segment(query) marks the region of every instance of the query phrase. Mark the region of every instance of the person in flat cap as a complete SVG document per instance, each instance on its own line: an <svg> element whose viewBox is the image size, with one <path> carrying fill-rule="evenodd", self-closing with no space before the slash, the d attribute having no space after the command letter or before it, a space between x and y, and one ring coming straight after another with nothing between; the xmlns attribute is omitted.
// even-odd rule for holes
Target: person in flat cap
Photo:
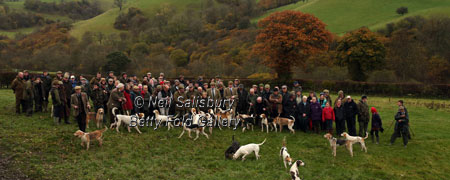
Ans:
<svg viewBox="0 0 450 180"><path fill-rule="evenodd" d="M231 81L228 82L228 87L226 88L224 88L224 93L225 99L229 99L231 101L225 103L225 107L226 109L230 109L230 107L233 111L233 115L232 115L234 118L234 113L236 112L236 108L238 101L238 95L237 88L234 88L233 86L233 82Z"/></svg>
<svg viewBox="0 0 450 180"><path fill-rule="evenodd" d="M262 97L265 98L262 100L266 101L269 101L270 96L272 93L271 88L270 90L270 86L269 84L265 84L264 87L264 89L262 93Z"/></svg>
<svg viewBox="0 0 450 180"><path fill-rule="evenodd" d="M358 104L358 114L359 132L359 136L364 137L368 131L369 130L367 130L370 119L369 107L367 103L367 96L363 95L361 99Z"/></svg>
<svg viewBox="0 0 450 180"><path fill-rule="evenodd" d="M327 89L326 89L323 91L324 95L324 96L328 103L329 101L330 105L334 105L332 103L332 101L329 90Z"/></svg>
<svg viewBox="0 0 450 180"><path fill-rule="evenodd" d="M220 91L217 87L215 82L213 82L210 84L210 88L206 91L207 93L207 97L212 99L215 102L216 102L217 99L217 101L222 99ZM215 108L215 103L214 104L213 107L209 107L211 108Z"/></svg>
<svg viewBox="0 0 450 180"><path fill-rule="evenodd" d="M71 106L73 110L72 111L73 115L75 118L81 131L86 132L86 115L88 114L90 107L91 109L88 99L87 94L81 91L81 86L77 86L73 89L75 89L75 93L71 95Z"/></svg>
<svg viewBox="0 0 450 180"><path fill-rule="evenodd" d="M42 83L44 88L44 92L43 103L42 102L43 108L42 106L43 112L48 112L48 103L49 103L48 99L50 91L52 87L52 79L48 73L48 71L46 70L44 70L43 73L40 78L41 78Z"/></svg>
<svg viewBox="0 0 450 180"><path fill-rule="evenodd" d="M116 88L113 89L110 93L107 104L108 112L110 118L110 122L111 124L115 122L113 112L112 114L112 109L115 108L120 109L118 110L123 111L123 104L125 104L126 100L126 99L123 92L125 88L124 85L125 84L119 83ZM118 113L120 112L116 112L116 114Z"/></svg>
<svg viewBox="0 0 450 180"><path fill-rule="evenodd" d="M278 87L275 87L272 94L271 94L269 98L269 102L271 103L272 107L272 112L271 117L274 118L280 116L282 112L282 106L283 98L281 94L279 94L279 90Z"/></svg>

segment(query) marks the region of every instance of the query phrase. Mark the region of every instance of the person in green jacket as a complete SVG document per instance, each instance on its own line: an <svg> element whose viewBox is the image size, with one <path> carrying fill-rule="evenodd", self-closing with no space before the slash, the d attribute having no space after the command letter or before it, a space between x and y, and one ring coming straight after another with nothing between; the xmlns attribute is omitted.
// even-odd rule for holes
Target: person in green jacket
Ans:
<svg viewBox="0 0 450 180"><path fill-rule="evenodd" d="M60 89L59 87L63 84L62 81L53 81L52 83L52 87L50 91L51 96L53 105L53 118L55 125L59 124L61 122L61 118L63 113L63 103L61 99L61 94Z"/></svg>

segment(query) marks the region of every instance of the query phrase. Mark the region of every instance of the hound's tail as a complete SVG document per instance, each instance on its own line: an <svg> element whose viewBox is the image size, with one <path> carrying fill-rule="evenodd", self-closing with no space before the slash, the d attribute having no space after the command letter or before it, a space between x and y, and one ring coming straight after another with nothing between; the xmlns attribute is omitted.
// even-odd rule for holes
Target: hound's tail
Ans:
<svg viewBox="0 0 450 180"><path fill-rule="evenodd" d="M108 126L105 126L105 129L100 130L101 133L105 132L105 130L106 132L108 128L106 127Z"/></svg>
<svg viewBox="0 0 450 180"><path fill-rule="evenodd" d="M258 144L260 146L264 144L266 140L265 138L264 141L262 143Z"/></svg>
<svg viewBox="0 0 450 180"><path fill-rule="evenodd" d="M368 138L368 132L366 132L366 136L363 138L366 139Z"/></svg>
<svg viewBox="0 0 450 180"><path fill-rule="evenodd" d="M286 147L286 137L285 135L282 142L282 146L285 147Z"/></svg>
<svg viewBox="0 0 450 180"><path fill-rule="evenodd" d="M295 122L295 118L292 116L290 116L294 122Z"/></svg>
<svg viewBox="0 0 450 180"><path fill-rule="evenodd" d="M113 117L114 116L116 116L115 111L119 109L117 107L113 107L112 110Z"/></svg>
<svg viewBox="0 0 450 180"><path fill-rule="evenodd" d="M115 122L117 122L116 110L117 112L118 108L117 107L113 107L112 110L111 110L114 117Z"/></svg>

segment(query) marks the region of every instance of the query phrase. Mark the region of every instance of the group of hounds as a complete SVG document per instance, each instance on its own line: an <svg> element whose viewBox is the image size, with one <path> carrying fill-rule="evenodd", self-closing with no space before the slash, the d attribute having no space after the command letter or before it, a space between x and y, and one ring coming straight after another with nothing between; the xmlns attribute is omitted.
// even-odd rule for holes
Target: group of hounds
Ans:
<svg viewBox="0 0 450 180"><path fill-rule="evenodd" d="M208 140L209 136L205 131L206 126L200 126L202 120L208 120L217 121L223 119L231 120L231 116L232 112L228 111L224 111L219 108L215 114L212 109L207 113L200 111L197 113L196 109L192 108L191 111L191 116L192 122L188 123L181 121L179 122L183 129L178 138L181 138L186 131L191 139L191 132L195 132L197 136L194 140L198 139L201 132ZM257 161L260 157L259 153L260 149L260 146L266 142L266 139L262 142L258 144L252 143L241 146L235 139L233 134L231 145L225 150L225 158L235 160L241 157L242 161L244 161L248 155L254 153ZM366 137L352 136L345 132L340 135L345 139L339 139L334 137L329 132L323 136L329 141L333 156L336 157L336 148L339 146L345 146L349 152L351 157L353 157L353 144L357 143L361 144L361 149L367 153L367 148L365 145L365 140L368 136L367 133ZM286 169L288 165L291 166L289 173L293 180L300 180L299 167L306 165L302 160L293 160L288 152L286 144L286 138L284 137L280 151L280 156ZM139 134L142 134L137 125L131 126L133 122L140 124L140 120L144 115L141 113L134 116L127 115L115 114L116 110L113 108L113 114L115 117L115 123L110 124L110 129L115 128L118 133L121 125L126 125L130 133L132 127L134 127ZM277 117L270 123L265 115L261 113L260 117L262 130L265 125L267 133L269 126L277 132L277 124L280 128L280 133L283 126L287 126L291 133L295 133L292 127L296 119ZM86 149L89 150L89 145L92 140L97 140L100 147L103 142L102 138L104 133L107 129L106 125L105 128L90 132L77 131L73 134L81 139L81 146L86 145ZM235 116L240 119L241 125L243 127L242 132L246 129L253 129L256 119L253 115L241 115L239 114ZM154 120L156 124L166 123L168 130L174 127L172 119L175 118L168 116L159 114L158 110L154 110L155 116ZM103 111L102 109L93 117L87 119L87 124L89 123L88 119L95 119L97 122L97 127L99 127L99 120L102 119ZM209 127L209 132L211 136L213 127Z"/></svg>

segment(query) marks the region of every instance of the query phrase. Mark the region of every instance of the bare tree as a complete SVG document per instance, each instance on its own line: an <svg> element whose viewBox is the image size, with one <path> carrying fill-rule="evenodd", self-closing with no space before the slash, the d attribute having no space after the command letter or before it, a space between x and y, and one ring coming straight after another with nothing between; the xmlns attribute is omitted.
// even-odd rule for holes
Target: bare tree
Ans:
<svg viewBox="0 0 450 180"><path fill-rule="evenodd" d="M126 0L114 0L114 5L115 5L120 8L119 9L121 12L123 5L124 5Z"/></svg>

